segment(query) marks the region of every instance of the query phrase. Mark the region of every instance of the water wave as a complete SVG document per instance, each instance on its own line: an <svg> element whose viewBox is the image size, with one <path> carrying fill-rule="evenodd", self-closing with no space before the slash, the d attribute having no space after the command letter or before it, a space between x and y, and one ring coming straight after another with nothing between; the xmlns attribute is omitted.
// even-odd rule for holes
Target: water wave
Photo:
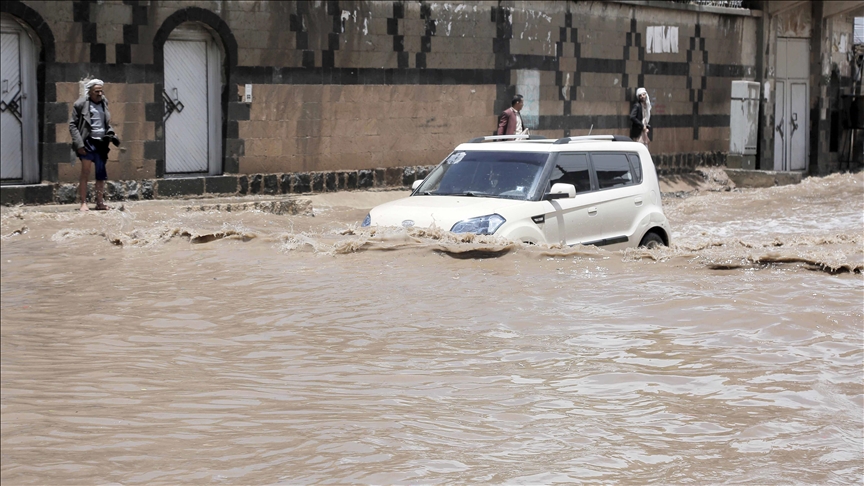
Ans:
<svg viewBox="0 0 864 486"><path fill-rule="evenodd" d="M67 242L71 240L88 236L97 236L116 246L129 247L151 246L160 243L166 243L177 238L185 239L194 244L207 243L223 239L249 241L257 237L255 233L239 229L225 229L214 231L201 231L175 227L157 227L145 229L136 229L128 232L114 231L99 229L63 229L54 234L51 239L56 242Z"/></svg>
<svg viewBox="0 0 864 486"><path fill-rule="evenodd" d="M28 231L28 227L25 225L23 225L18 228L8 233L1 236L0 235L0 240L5 240L5 239L24 234Z"/></svg>

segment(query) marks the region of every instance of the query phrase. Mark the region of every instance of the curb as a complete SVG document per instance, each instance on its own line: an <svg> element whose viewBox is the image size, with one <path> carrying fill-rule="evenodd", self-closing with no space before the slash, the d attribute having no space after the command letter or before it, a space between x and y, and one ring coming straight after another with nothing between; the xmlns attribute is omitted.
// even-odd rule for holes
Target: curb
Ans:
<svg viewBox="0 0 864 486"><path fill-rule="evenodd" d="M407 188L416 180L425 178L433 166L412 167L347 171L271 174L231 175L122 181L106 181L105 199L109 201L127 201L187 198L206 198L232 196L296 194L318 193L377 188ZM0 205L6 206L25 205L70 204L77 201L78 183L44 183L40 184L0 186ZM94 181L88 183L88 199L92 201L94 190Z"/></svg>
<svg viewBox="0 0 864 486"><path fill-rule="evenodd" d="M797 184L801 182L804 176L804 172L788 172L768 171L737 169L725 169L725 172L737 188L761 188Z"/></svg>

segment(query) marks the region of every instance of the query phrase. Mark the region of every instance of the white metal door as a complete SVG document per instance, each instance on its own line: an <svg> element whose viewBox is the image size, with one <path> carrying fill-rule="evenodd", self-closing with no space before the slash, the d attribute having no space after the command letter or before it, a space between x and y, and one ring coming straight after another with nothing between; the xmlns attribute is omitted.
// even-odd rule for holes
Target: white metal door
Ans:
<svg viewBox="0 0 864 486"><path fill-rule="evenodd" d="M19 37L17 33L1 32L0 37L0 93L0 134L0 168L2 180L14 180L23 178L23 129L21 121L20 58Z"/></svg>
<svg viewBox="0 0 864 486"><path fill-rule="evenodd" d="M774 169L782 171L797 170L806 170L808 162L809 119L808 115L809 81L809 45L807 39L779 38L777 42L777 62L775 98L775 148Z"/></svg>
<svg viewBox="0 0 864 486"><path fill-rule="evenodd" d="M36 80L36 62L38 46L23 27L9 16L4 13L0 19L0 80L0 130L0 178L5 182L37 183L40 178L38 159L38 142Z"/></svg>
<svg viewBox="0 0 864 486"><path fill-rule="evenodd" d="M209 131L207 45L206 41L186 40L167 40L164 46L164 62L166 107L165 134L165 155L166 173L194 173L207 172L209 165Z"/></svg>

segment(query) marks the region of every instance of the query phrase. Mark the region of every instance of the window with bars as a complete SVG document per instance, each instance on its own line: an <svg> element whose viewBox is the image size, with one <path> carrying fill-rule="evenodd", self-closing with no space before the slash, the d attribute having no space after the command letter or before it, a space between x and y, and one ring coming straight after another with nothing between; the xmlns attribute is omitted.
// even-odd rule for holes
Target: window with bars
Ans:
<svg viewBox="0 0 864 486"><path fill-rule="evenodd" d="M854 37L853 44L857 45L864 44L864 17L854 17Z"/></svg>

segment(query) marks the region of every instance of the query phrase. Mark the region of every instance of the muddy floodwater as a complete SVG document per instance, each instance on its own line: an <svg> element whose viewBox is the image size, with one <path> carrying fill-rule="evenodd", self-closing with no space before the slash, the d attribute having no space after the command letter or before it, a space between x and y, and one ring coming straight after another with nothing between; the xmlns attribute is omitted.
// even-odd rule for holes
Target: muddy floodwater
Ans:
<svg viewBox="0 0 864 486"><path fill-rule="evenodd" d="M405 192L354 192L295 197L289 212L261 199L115 202L113 210L80 214L71 206L2 208L2 303L0 478L4 486L31 484L557 484L862 484L864 462L864 173L809 178L794 186L668 195L663 202L675 239L671 248L610 252L594 247L563 248L515 245L489 238L458 237L438 230L365 230L358 224L373 205L403 196Z"/></svg>

